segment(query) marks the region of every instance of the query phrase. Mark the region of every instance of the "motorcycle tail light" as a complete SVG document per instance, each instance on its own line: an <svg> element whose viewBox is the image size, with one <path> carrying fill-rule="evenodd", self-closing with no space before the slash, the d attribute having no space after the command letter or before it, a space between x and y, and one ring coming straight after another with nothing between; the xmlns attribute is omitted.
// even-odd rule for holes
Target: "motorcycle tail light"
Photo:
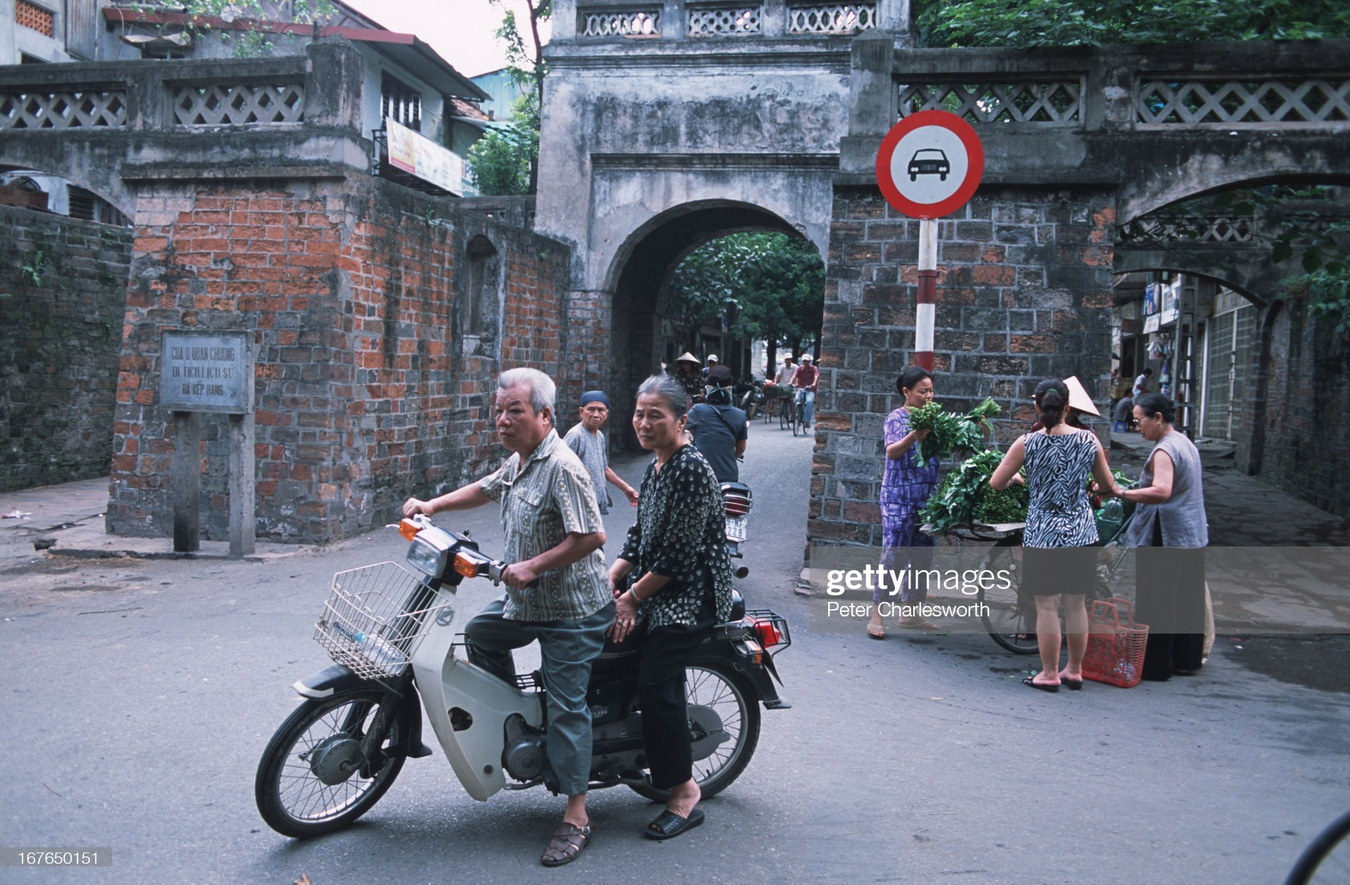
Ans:
<svg viewBox="0 0 1350 885"><path fill-rule="evenodd" d="M751 628L752 632L758 639L761 645L766 648L771 648L783 643L783 637L778 627L772 620L753 618Z"/></svg>
<svg viewBox="0 0 1350 885"><path fill-rule="evenodd" d="M411 520L407 519L402 519L399 524L399 534L404 540L409 542L413 541L420 530L419 526Z"/></svg>

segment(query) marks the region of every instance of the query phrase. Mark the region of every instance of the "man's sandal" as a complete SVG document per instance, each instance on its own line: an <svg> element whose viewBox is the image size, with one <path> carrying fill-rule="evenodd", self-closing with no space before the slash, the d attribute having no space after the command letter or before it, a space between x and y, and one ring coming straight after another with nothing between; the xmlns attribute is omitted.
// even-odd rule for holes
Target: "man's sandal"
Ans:
<svg viewBox="0 0 1350 885"><path fill-rule="evenodd" d="M587 844L592 831L590 826L578 827L564 821L558 826L540 860L542 865L550 867L560 866L576 859Z"/></svg>

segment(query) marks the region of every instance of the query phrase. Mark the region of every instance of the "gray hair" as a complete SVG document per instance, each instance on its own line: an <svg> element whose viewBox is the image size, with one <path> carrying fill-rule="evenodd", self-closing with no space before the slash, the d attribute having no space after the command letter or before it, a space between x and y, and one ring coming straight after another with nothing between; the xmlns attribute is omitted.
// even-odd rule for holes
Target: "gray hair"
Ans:
<svg viewBox="0 0 1350 885"><path fill-rule="evenodd" d="M677 417L685 414L690 407L691 401L690 395L679 381L667 374L656 374L649 377L642 382L637 390L636 396L651 395L657 396L665 400L668 406Z"/></svg>
<svg viewBox="0 0 1350 885"><path fill-rule="evenodd" d="M547 409L551 412L555 412L556 392L556 384L548 375L537 369L528 367L520 367L507 370L498 377L497 390L505 390L522 384L528 387L531 393L530 398L532 407L537 414Z"/></svg>

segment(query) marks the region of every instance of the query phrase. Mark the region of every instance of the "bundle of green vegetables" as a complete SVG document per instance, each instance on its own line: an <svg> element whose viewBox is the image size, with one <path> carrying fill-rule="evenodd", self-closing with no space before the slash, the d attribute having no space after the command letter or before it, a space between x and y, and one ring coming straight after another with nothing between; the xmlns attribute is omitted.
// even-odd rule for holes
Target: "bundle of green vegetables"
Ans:
<svg viewBox="0 0 1350 885"><path fill-rule="evenodd" d="M1028 498L1026 485L1014 483L1004 490L993 490L988 483L989 478L1002 459L1002 454L994 450L982 450L965 460L960 466L946 474L920 513L920 518L936 532L945 535L957 527L974 523L990 525L1025 521Z"/></svg>
<svg viewBox="0 0 1350 885"><path fill-rule="evenodd" d="M946 474L920 513L920 518L936 532L945 535L957 527L974 524L993 525L1025 522L1030 493L1025 484L1014 483L1002 490L993 490L987 482L1002 459L1002 454L994 450L982 450L967 459L957 468ZM1112 470L1117 482L1126 487L1134 482L1117 470ZM1094 503L1094 510L1098 510L1100 503ZM1086 482L1093 481L1089 473Z"/></svg>
<svg viewBox="0 0 1350 885"><path fill-rule="evenodd" d="M992 398L987 398L964 416L946 412L941 404L935 401L910 411L908 420L912 431L930 430L928 437L917 444L915 453L921 462L925 463L933 457L946 458L959 451L978 451L984 448L984 436L991 428L987 419L1002 410Z"/></svg>

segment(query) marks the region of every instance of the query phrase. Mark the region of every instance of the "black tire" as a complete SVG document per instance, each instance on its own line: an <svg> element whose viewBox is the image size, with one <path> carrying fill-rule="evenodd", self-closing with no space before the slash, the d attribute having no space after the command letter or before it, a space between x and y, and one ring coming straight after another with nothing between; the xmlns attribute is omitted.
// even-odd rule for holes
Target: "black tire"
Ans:
<svg viewBox="0 0 1350 885"><path fill-rule="evenodd" d="M1286 880L1286 885L1319 885L1323 883L1342 883L1350 881L1350 811L1334 821L1315 838L1299 857Z"/></svg>
<svg viewBox="0 0 1350 885"><path fill-rule="evenodd" d="M981 623L994 641L1005 649L1018 654L1036 654L1038 649L1035 627L1036 612L1033 597L1021 595L1016 585L1007 589L980 587L977 594ZM991 548L985 567L996 572L1011 566L1013 543L1000 543Z"/></svg>
<svg viewBox="0 0 1350 885"><path fill-rule="evenodd" d="M801 422L801 409L794 397L789 424L794 437L798 436L803 429Z"/></svg>
<svg viewBox="0 0 1350 885"><path fill-rule="evenodd" d="M376 804L392 784L406 761L403 752L390 749L402 745L403 719L388 707L386 692L370 687L319 700L306 700L282 723L262 755L255 780L255 799L261 815L270 827L288 837L309 838L348 826ZM361 746L380 712L394 719L384 730L378 746L377 770L369 770L369 749Z"/></svg>
<svg viewBox="0 0 1350 885"><path fill-rule="evenodd" d="M722 791L739 777L749 763L756 748L761 726L761 712L753 689L748 680L726 661L718 657L695 658L686 669L686 690L691 722L691 737L695 744L693 774L700 787L702 799L708 799ZM711 753L699 759L698 741L715 739L703 737L711 730L719 728L727 733L728 740L717 744ZM667 791L644 784L631 784L634 791L655 802L666 802Z"/></svg>
<svg viewBox="0 0 1350 885"><path fill-rule="evenodd" d="M779 418L780 430L784 430L789 429L790 425L792 409L792 399L789 397L780 399Z"/></svg>

